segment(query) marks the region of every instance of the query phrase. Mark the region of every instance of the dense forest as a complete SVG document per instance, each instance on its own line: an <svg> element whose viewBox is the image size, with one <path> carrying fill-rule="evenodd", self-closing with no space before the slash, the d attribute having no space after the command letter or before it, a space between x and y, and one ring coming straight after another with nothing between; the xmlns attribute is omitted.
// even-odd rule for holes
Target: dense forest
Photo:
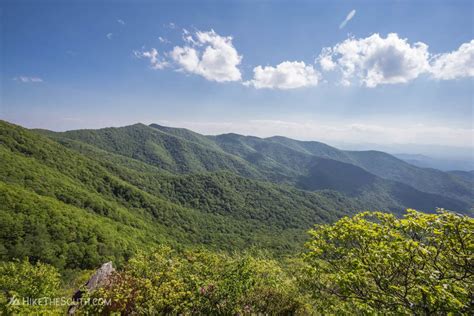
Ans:
<svg viewBox="0 0 474 316"><path fill-rule="evenodd" d="M111 298L111 306L83 306L79 311L108 314L112 312L147 314L165 313L274 314L310 314L325 311L336 314L358 311L382 310L392 313L438 313L467 311L472 288L473 206L473 179L464 173L440 171L415 167L384 153L342 151L321 143L297 141L281 137L263 139L233 134L206 137L188 130L141 124L124 127L59 133L43 130L29 130L0 120L0 287L3 312L42 312L41 307L14 307L6 303L12 296L37 297L72 294L103 263L112 261L117 270L108 286L86 295ZM440 211L437 215L403 211L411 207L430 214L440 207L457 213ZM376 210L384 213L360 213L368 210Z"/></svg>
<svg viewBox="0 0 474 316"><path fill-rule="evenodd" d="M144 315L167 314L221 314L336 315L359 314L410 315L470 315L474 309L472 301L474 278L472 267L474 219L440 210L436 215L409 210L401 220L388 213L365 212L351 217L345 217L334 224L322 224L309 231L310 237L303 252L285 260L275 260L260 250L229 254L201 249L176 250L166 246L160 246L151 251L140 251L118 270L110 273L106 281L98 288L84 293L80 300L72 302L77 314L135 314ZM60 272L53 266L38 262L33 264L26 260L0 263L0 307L3 313L64 314L69 305L22 304L14 299L21 296L36 299L71 295L68 288L62 285ZM68 286L77 286L92 272L85 271Z"/></svg>

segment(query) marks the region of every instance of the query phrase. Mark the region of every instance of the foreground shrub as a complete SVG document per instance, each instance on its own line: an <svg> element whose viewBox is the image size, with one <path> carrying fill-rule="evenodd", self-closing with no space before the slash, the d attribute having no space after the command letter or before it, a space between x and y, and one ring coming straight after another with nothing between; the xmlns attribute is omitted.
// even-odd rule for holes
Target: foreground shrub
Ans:
<svg viewBox="0 0 474 316"><path fill-rule="evenodd" d="M313 314L334 315L472 315L474 298L474 219L440 210L437 214L425 214L410 209L402 219L385 213L362 213L351 218L346 217L331 225L318 225L311 231L305 254L286 260L276 261L261 254L228 254L203 250L190 250L179 252L163 246L152 252L138 253L116 272L106 278L102 287L91 292L82 287L84 294L77 306L79 314L95 315L99 314L146 315L170 314L277 315ZM56 298L60 282L57 269L41 263L33 265L26 261L0 262L0 314L51 314L64 313L67 306L7 305L11 298Z"/></svg>
<svg viewBox="0 0 474 316"><path fill-rule="evenodd" d="M278 264L272 260L244 255L229 256L224 254L217 254L206 251L189 251L179 255L165 246L150 254L140 254L131 259L123 271L115 274L108 285L97 291L90 293L91 297L102 298L111 302L106 306L85 306L86 311L105 314L114 312L144 314L246 314L251 313L290 314L305 313L306 307L292 278L285 274Z"/></svg>
<svg viewBox="0 0 474 316"><path fill-rule="evenodd" d="M60 275L54 267L42 263L32 264L26 260L22 261L0 262L0 314L44 314L56 312L61 313L61 307L51 304L52 300L56 299L60 288Z"/></svg>
<svg viewBox="0 0 474 316"><path fill-rule="evenodd" d="M351 218L344 218L332 225L318 225L315 229L310 231L311 239L307 244L308 252L305 257L308 266L302 278L302 285L310 291L319 311L325 314L364 313L401 314L472 314L473 309L474 237L474 219L443 211L433 214L426 214L408 210L406 216L400 219L389 214L379 213L362 213Z"/></svg>

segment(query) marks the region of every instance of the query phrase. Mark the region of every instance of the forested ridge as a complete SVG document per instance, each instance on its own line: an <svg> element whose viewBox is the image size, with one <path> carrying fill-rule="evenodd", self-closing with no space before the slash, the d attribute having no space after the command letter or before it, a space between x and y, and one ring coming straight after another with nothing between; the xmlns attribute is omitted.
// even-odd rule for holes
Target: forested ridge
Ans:
<svg viewBox="0 0 474 316"><path fill-rule="evenodd" d="M444 207L459 210L471 209L474 202L473 181L449 172L415 167L383 152L369 151L342 151L322 143L314 142L303 142L281 137L262 138L232 134L213 136L204 136L188 130L165 127L154 124L147 126L139 123L131 126L93 130L82 130L48 134L52 137L61 140L78 140L107 151L138 160L175 173L184 174L207 171L225 170L248 178L264 180L279 184L287 184L304 190L332 189L348 194L354 193L341 186L345 180L350 182L353 191L355 186L361 190L371 191L380 184L391 187L396 187L401 194L396 200L399 209L414 206L404 204L403 197L414 192L419 195L418 201L424 201L421 192L433 194L428 200L440 199L439 205L426 207L426 211L435 207ZM337 172L342 166L348 175L345 179L337 178ZM319 171L318 166L327 174L318 174L316 178L312 173ZM305 181L308 177L319 179L313 184ZM368 175L361 178L360 174Z"/></svg>
<svg viewBox="0 0 474 316"><path fill-rule="evenodd" d="M266 182L255 181L237 176L229 172L200 173L189 175L174 175L143 163L102 152L93 148L88 148L89 154L82 153L62 145L46 137L7 123L2 123L1 154L2 164L8 167L1 170L2 245L2 260L34 254L35 259L66 268L91 268L103 261L111 259L119 263L143 245L151 245L166 241L179 246L202 244L215 249L230 250L243 249L254 245L274 250L277 255L294 252L304 238L304 231L315 222L330 222L356 208L356 203L335 192L306 192ZM81 221L84 216L98 218L97 223ZM89 258L85 260L77 260L77 256ZM124 245L113 246L122 240ZM97 225L105 221L110 225ZM44 245L44 249L36 244Z"/></svg>
<svg viewBox="0 0 474 316"><path fill-rule="evenodd" d="M151 285L156 296L122 302L109 311L126 311L142 313L144 306L165 306L157 313L244 313L272 311L276 313L309 313L315 309L312 295L324 282L309 290L303 288L294 277L296 269L308 277L307 264L315 264L312 259L296 260L312 247L304 247L308 231L315 224L329 224L367 210L379 210L401 216L409 206L432 214L438 207L470 215L474 198L472 177L467 173L445 172L414 167L383 153L342 151L321 143L296 141L281 137L264 139L233 134L206 136L182 129L140 124L119 128L74 131L59 133L42 130L29 130L0 120L0 259L4 264L1 269L50 270L52 280L60 274L59 283L76 286L80 276L110 260L121 270L116 282L122 282L139 293L147 287L142 277L151 278L161 270L148 271L156 260L174 260L179 263L170 270L169 281L185 292L180 294ZM360 306L353 302L343 306L347 310L375 308L371 304ZM177 300L156 303L160 295L170 295ZM193 270L197 279L192 281L183 276ZM4 277L2 287L4 297L8 282L13 281ZM116 295L118 290L111 285L110 291L101 295ZM188 307L204 299L195 312ZM464 264L472 277L472 261ZM205 264L216 271L200 271ZM462 237L472 243L472 235ZM146 252L155 253L155 257L147 257ZM174 304L182 309L169 310ZM450 306L455 310L464 304ZM268 306L259 304L267 299ZM461 216L463 222L469 217Z"/></svg>

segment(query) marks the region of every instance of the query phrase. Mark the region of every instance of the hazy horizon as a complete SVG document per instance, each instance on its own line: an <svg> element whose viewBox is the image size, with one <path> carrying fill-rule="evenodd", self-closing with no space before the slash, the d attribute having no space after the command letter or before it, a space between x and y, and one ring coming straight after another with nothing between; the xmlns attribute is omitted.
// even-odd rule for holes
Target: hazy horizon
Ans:
<svg viewBox="0 0 474 316"><path fill-rule="evenodd" d="M301 141L309 141L322 142L342 150L351 150L362 151L373 150L386 152L393 155L420 155L428 158L439 159L449 163L461 162L465 165L469 165L471 167L459 168L465 170L474 170L474 152L471 147L453 146L446 146L434 144L386 143L354 142L325 140L320 138L302 138L295 136L280 134L263 134L253 133L243 130L232 129L232 125L228 125L230 129L215 130L210 130L195 128L191 126L171 124L157 120L159 121L139 122L134 122L122 125L108 125L92 127L79 127L71 129L61 129L47 128L39 126L22 126L32 129L44 129L59 132L88 129L118 128L138 124L145 124L143 125L157 124L163 126L175 128L183 128L207 136L213 136L225 134L237 134L245 136L250 136L262 138L268 138L276 136L286 137ZM445 170L454 170L457 168L449 169ZM19 123L11 122L20 125Z"/></svg>

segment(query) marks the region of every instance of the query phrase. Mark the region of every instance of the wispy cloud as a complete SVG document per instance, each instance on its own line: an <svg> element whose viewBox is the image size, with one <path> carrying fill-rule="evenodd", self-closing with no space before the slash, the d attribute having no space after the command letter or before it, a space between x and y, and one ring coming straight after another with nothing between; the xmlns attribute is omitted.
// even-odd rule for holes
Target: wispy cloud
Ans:
<svg viewBox="0 0 474 316"><path fill-rule="evenodd" d="M106 35L107 39L111 40L113 37L113 33L107 33Z"/></svg>
<svg viewBox="0 0 474 316"><path fill-rule="evenodd" d="M164 25L165 28L174 29L176 28L176 24L172 22L168 22L170 23Z"/></svg>
<svg viewBox="0 0 474 316"><path fill-rule="evenodd" d="M339 29L340 29L344 28L349 21L355 16L356 12L356 11L354 8L353 10L349 12L344 21L340 24Z"/></svg>
<svg viewBox="0 0 474 316"><path fill-rule="evenodd" d="M145 58L150 60L150 62L151 68L156 70L165 68L165 67L169 66L169 63L161 58L160 57L158 51L154 48L153 48L149 51L144 51L146 50L140 51L135 51L133 52L135 57L140 58Z"/></svg>
<svg viewBox="0 0 474 316"><path fill-rule="evenodd" d="M171 43L168 39L161 36L158 37L158 38L161 43L163 43L167 44Z"/></svg>
<svg viewBox="0 0 474 316"><path fill-rule="evenodd" d="M24 76L17 76L12 79L18 82L25 83L39 83L43 82L43 79L38 77Z"/></svg>
<svg viewBox="0 0 474 316"><path fill-rule="evenodd" d="M117 22L122 25L125 25L126 24L124 20L120 19L118 19Z"/></svg>

